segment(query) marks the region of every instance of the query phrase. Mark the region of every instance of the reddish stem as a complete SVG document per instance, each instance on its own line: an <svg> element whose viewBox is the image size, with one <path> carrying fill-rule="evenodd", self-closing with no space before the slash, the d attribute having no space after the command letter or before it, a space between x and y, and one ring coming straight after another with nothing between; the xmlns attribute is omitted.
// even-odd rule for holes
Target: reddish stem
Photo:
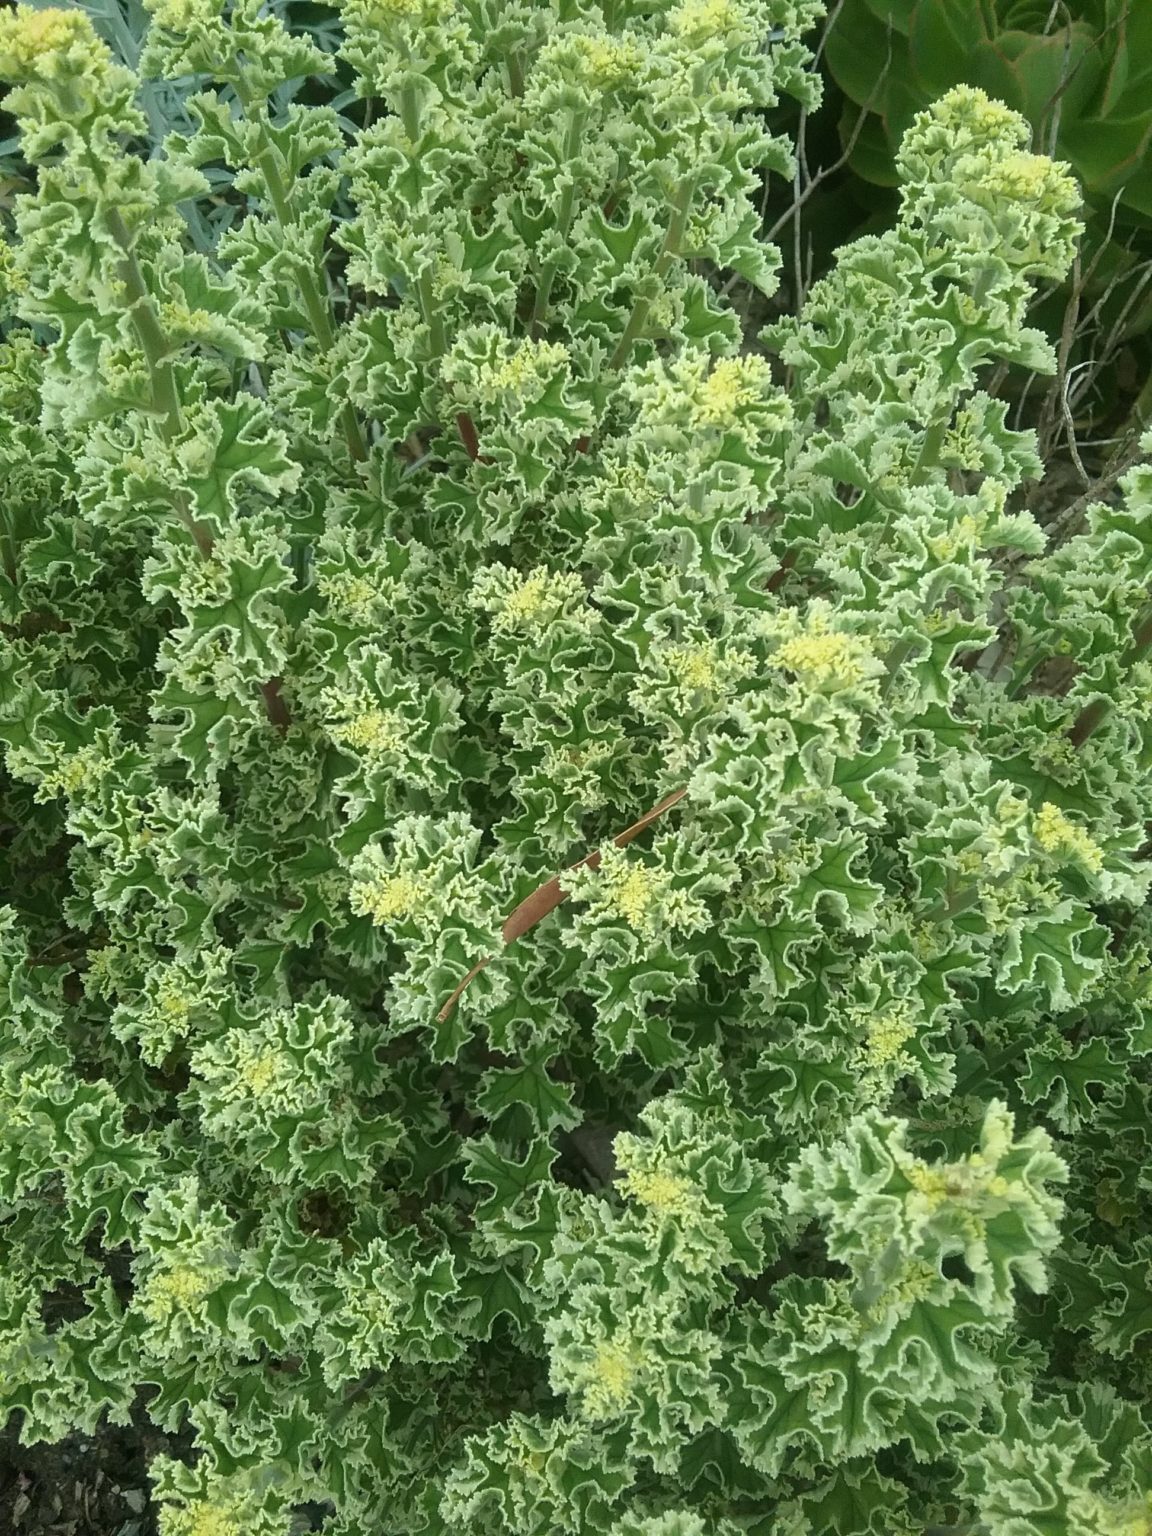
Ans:
<svg viewBox="0 0 1152 1536"><path fill-rule="evenodd" d="M475 426L470 415L466 412L461 412L456 414L456 420L461 439L471 459L476 460L479 456L479 442Z"/></svg>
<svg viewBox="0 0 1152 1536"><path fill-rule="evenodd" d="M456 416L456 421L462 442L471 459L476 462L487 464L493 462L489 457L480 453L478 436L475 425L471 416L468 412L459 412Z"/></svg>
<svg viewBox="0 0 1152 1536"><path fill-rule="evenodd" d="M538 887L516 907L503 924L501 934L505 945L512 944L568 899L559 877L554 877ZM688 789L684 787L671 793L634 823L613 838L614 845L622 848L631 842L653 822L684 797ZM484 956L476 963L458 985L436 1017L442 1022L448 1020L460 997L471 982L492 960L493 956ZM574 870L584 867L599 869L601 854L598 848L568 868Z"/></svg>
<svg viewBox="0 0 1152 1536"><path fill-rule="evenodd" d="M795 563L796 557L794 552L789 551L784 556L778 570L769 580L766 585L766 591L774 593L783 583Z"/></svg>
<svg viewBox="0 0 1152 1536"><path fill-rule="evenodd" d="M267 715L271 723L281 730L286 730L291 723L291 714L281 692L282 678L276 675L260 685L260 690L264 699Z"/></svg>

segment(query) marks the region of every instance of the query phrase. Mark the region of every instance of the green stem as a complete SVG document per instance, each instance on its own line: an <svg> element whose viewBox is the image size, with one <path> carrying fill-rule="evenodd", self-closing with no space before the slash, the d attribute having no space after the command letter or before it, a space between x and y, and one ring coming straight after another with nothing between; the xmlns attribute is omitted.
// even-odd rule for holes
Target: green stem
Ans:
<svg viewBox="0 0 1152 1536"><path fill-rule="evenodd" d="M645 326L652 302L646 295L637 298L616 349L611 357L609 366L614 369L620 368L627 359L635 342Z"/></svg>
<svg viewBox="0 0 1152 1536"><path fill-rule="evenodd" d="M298 276L301 299L311 329L316 339L325 350L331 347L335 338L328 307L321 296L313 273L302 264ZM287 230L291 223L291 214L278 156L269 142L265 139L265 146L256 157L256 163L264 174L274 212L282 230Z"/></svg>
<svg viewBox="0 0 1152 1536"><path fill-rule="evenodd" d="M656 267L657 276L663 278L674 260L680 253L690 214L695 185L693 179L688 179L679 186L673 205L673 214L661 254Z"/></svg>
<svg viewBox="0 0 1152 1536"><path fill-rule="evenodd" d="M415 148L420 131L419 99L414 79L407 77L401 87L399 96L400 106L400 114L405 133Z"/></svg>
<svg viewBox="0 0 1152 1536"><path fill-rule="evenodd" d="M935 467L952 417L952 411L950 407L946 413L936 418L927 429L914 468L914 473L918 473L926 468Z"/></svg>
<svg viewBox="0 0 1152 1536"><path fill-rule="evenodd" d="M530 325L531 334L535 334L542 328L547 312L552 288L562 262L562 254L558 252L544 267L537 290ZM565 187L559 205L556 229L560 248L564 246L567 240L575 207L577 184L574 175ZM569 126L564 145L565 165L570 167L576 156L583 127L583 113L573 112L570 117Z"/></svg>
<svg viewBox="0 0 1152 1536"><path fill-rule="evenodd" d="M895 683L902 665L912 652L914 645L912 641L906 639L897 643L887 657L885 664L887 673L881 691L881 697L886 698Z"/></svg>
<svg viewBox="0 0 1152 1536"><path fill-rule="evenodd" d="M359 1383L352 1387L345 1398L330 1411L327 1417L328 1426L334 1426L341 1422L359 1401L363 1399L383 1378L385 1373L382 1369L374 1367L369 1369Z"/></svg>
<svg viewBox="0 0 1152 1536"><path fill-rule="evenodd" d="M13 520L9 515L6 508L0 502L0 560L5 574L15 590L19 590L18 547Z"/></svg>
<svg viewBox="0 0 1152 1536"><path fill-rule="evenodd" d="M690 213L694 186L693 179L687 179L678 186L674 200L672 216L660 256L654 269L657 280L665 276L673 260L679 255ZM638 296L621 337L608 365L614 369L620 368L628 358L634 343L643 331L653 302L650 295Z"/></svg>
<svg viewBox="0 0 1152 1536"><path fill-rule="evenodd" d="M420 275L417 286L417 294L423 318L428 327L434 356L438 357L442 356L447 346L447 342L442 317L439 312L433 291L433 275L430 267L425 266Z"/></svg>
<svg viewBox="0 0 1152 1536"><path fill-rule="evenodd" d="M524 92L524 78L522 62L517 51L513 49L509 51L505 58L505 64L510 94L514 97L521 97Z"/></svg>
<svg viewBox="0 0 1152 1536"><path fill-rule="evenodd" d="M179 391L172 359L172 351L134 251L132 238L119 212L110 209L106 214L109 230L122 252L121 275L126 287L133 324L149 367L155 405L163 415L162 433L169 441L181 430L182 418ZM173 496L174 509L191 534L202 557L207 560L213 554L214 542L211 531L193 516L183 489L176 489ZM279 695L279 682L275 679L261 687L270 720L284 728L290 719L286 706Z"/></svg>
<svg viewBox="0 0 1152 1536"><path fill-rule="evenodd" d="M259 127L260 147L254 161L263 174L274 214L281 230L286 233L293 223L286 180L281 159L269 136L263 110L242 95L245 114ZM328 353L334 345L335 335L327 298L321 293L315 273L302 261L296 268L301 302L311 331L322 351ZM347 447L352 458L361 462L367 458L367 448L361 426L351 402L346 400L341 407L340 419Z"/></svg>
<svg viewBox="0 0 1152 1536"><path fill-rule="evenodd" d="M165 441L171 441L182 429L183 421L179 389L173 362L173 349L164 331L153 299L136 256L132 237L120 213L113 208L105 212L108 228L121 252L120 274L128 296L131 320L148 366L154 407L162 418L161 431ZM186 496L180 488L173 492L173 507L193 538L202 556L207 559L212 553L213 539L211 532L193 516Z"/></svg>
<svg viewBox="0 0 1152 1536"><path fill-rule="evenodd" d="M164 433L167 438L173 437L182 427L181 403L172 358L172 351L134 251L132 238L120 212L111 208L106 214L108 228L121 252L120 274L128 296L130 318L148 365L154 405L164 419Z"/></svg>
<svg viewBox="0 0 1152 1536"><path fill-rule="evenodd" d="M1026 691L1041 661L1038 646L1032 644L1020 650L1012 659L1006 689L1007 698L1013 700L1020 698Z"/></svg>
<svg viewBox="0 0 1152 1536"><path fill-rule="evenodd" d="M4 572L15 589L19 587L18 569L15 551L15 540L6 526L0 536L0 558L2 562Z"/></svg>

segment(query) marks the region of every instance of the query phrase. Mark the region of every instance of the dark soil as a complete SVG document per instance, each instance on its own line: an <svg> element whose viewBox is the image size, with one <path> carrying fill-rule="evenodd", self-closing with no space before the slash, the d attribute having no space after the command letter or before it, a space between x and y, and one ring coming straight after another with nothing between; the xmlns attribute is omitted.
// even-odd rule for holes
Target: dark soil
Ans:
<svg viewBox="0 0 1152 1536"><path fill-rule="evenodd" d="M136 1427L102 1426L95 1436L75 1434L54 1445L21 1446L17 1440L17 1425L14 1420L0 1436L0 1536L154 1536L156 1525L149 1498L145 1446Z"/></svg>

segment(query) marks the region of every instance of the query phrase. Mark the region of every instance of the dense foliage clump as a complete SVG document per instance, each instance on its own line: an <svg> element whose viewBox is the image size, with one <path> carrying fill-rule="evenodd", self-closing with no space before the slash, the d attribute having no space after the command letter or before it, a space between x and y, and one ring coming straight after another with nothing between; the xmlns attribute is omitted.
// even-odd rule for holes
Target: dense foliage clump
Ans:
<svg viewBox="0 0 1152 1536"><path fill-rule="evenodd" d="M986 386L990 364L1052 370L1053 347L1025 318L1037 282L1067 273L1080 235L1078 188L1063 166L1030 152L1022 118L966 85L918 114L899 147L899 220L847 248L798 314L749 339L722 294L731 274L770 295L779 258L758 236L761 175L792 171L763 114L785 92L811 104L813 0L345 0L340 57L359 82L355 115L284 91L333 61L251 0L157 0L138 74L112 56L80 9L19 9L0 18L0 69L37 178L0 253L0 741L1 745L0 1400L33 1442L141 1414L197 1448L151 1464L162 1536L272 1536L313 1526L334 1535L889 1536L936 1526L1001 1536L1146 1536L1152 1524L1149 925L1145 832L1152 781L1152 470L1043 531L1018 494L1043 465ZM191 79L193 131L150 146L141 79ZM236 214L204 249L202 209L223 199Z"/></svg>

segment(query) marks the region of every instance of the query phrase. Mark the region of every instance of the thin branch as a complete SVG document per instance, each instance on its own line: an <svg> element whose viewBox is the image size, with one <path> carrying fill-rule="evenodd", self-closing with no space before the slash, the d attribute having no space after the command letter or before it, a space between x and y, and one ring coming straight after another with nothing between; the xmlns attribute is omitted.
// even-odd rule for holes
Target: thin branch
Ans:
<svg viewBox="0 0 1152 1536"><path fill-rule="evenodd" d="M797 218L801 210L819 186L847 164L857 144L869 110L887 77L891 62L891 41L885 64L867 101L860 110L846 146L838 158L812 176L807 163L806 131L809 114L806 107L801 109L797 135L797 171L794 180L794 194L791 204L766 233L765 240L773 243L790 219ZM838 0L829 14L813 57L812 70L818 67L832 29L847 0ZM762 222L766 218L772 180L765 176L760 213ZM721 288L720 293L726 297L740 280L740 273L733 273ZM794 246L794 256L799 273L799 259Z"/></svg>
<svg viewBox="0 0 1152 1536"><path fill-rule="evenodd" d="M1141 458L1140 442L1129 440L1127 451L1115 457L1102 474L1054 520L1047 530L1053 547L1078 531L1084 512L1094 503L1100 501Z"/></svg>
<svg viewBox="0 0 1152 1536"><path fill-rule="evenodd" d="M839 157L829 165L820 169L790 206L777 220L765 236L768 241L773 241L791 218L798 214L822 182L844 167L850 159L862 132L868 112L876 95L886 78L891 59L890 50L888 60L868 101L861 107L847 144Z"/></svg>
<svg viewBox="0 0 1152 1536"><path fill-rule="evenodd" d="M1053 387L1046 395L1037 430L1038 441L1042 458L1046 460L1050 457L1048 439L1052 421L1058 409L1066 430L1069 451L1083 484L1090 485L1090 477L1085 470L1076 444L1075 425L1069 400L1070 375L1069 361L1076 334L1076 329L1083 290L1083 272L1078 251L1072 269L1070 293L1066 304L1057 356L1057 372Z"/></svg>
<svg viewBox="0 0 1152 1536"><path fill-rule="evenodd" d="M556 876L540 885L514 909L502 925L501 934L505 946L512 944L563 903L568 897L562 886L562 876ZM670 794L612 840L616 847L622 848L632 841L655 820L683 798L687 791L685 786ZM443 1022L449 1018L463 992L475 977L491 962L492 955L480 959L465 976L437 1015L438 1021ZM597 869L601 861L600 850L595 850L570 867L566 873L582 868Z"/></svg>

